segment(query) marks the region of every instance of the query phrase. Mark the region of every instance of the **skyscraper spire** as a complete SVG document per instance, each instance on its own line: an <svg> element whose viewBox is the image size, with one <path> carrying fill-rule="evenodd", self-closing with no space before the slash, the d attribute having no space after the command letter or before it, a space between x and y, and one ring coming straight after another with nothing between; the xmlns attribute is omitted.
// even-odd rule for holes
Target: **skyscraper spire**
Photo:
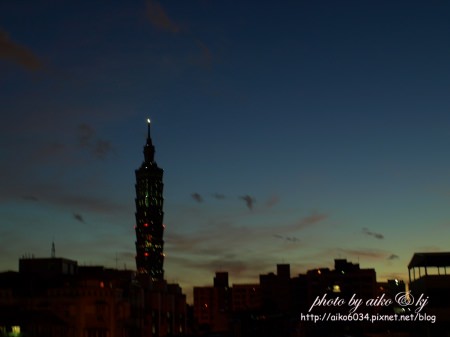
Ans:
<svg viewBox="0 0 450 337"><path fill-rule="evenodd" d="M136 224L135 228L136 234L136 264L138 273L148 275L154 280L163 280L164 273L163 268L163 263L164 259L163 248L164 243L163 238L164 227L163 222L163 171L154 160L155 149L153 145L150 133L150 119L147 119L147 123L148 131L146 143L144 147L144 161L140 167L135 171L136 179L136 197L135 201L136 205Z"/></svg>
<svg viewBox="0 0 450 337"><path fill-rule="evenodd" d="M56 257L56 253L54 239L52 242L51 257L54 258Z"/></svg>
<svg viewBox="0 0 450 337"><path fill-rule="evenodd" d="M144 147L144 153L145 163L149 163L149 164L154 162L154 159L155 149L153 145L150 132L151 122L149 118L148 117L147 122L148 130L147 139L146 143Z"/></svg>

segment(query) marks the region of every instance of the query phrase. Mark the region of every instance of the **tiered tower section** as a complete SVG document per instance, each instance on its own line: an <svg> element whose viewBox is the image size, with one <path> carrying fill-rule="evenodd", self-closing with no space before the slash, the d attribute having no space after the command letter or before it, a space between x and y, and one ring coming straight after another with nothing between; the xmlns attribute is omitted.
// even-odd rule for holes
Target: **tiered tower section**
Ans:
<svg viewBox="0 0 450 337"><path fill-rule="evenodd" d="M164 260L163 245L164 247L163 234L164 230L163 217L163 169L159 168L157 164L154 160L155 148L153 145L150 133L150 121L148 118L148 131L147 140L144 149L144 161L140 167L135 171L136 179L136 197L135 201L136 205L136 224L135 228L136 234L136 264L138 273L148 275L154 280L163 280L164 276L163 264Z"/></svg>

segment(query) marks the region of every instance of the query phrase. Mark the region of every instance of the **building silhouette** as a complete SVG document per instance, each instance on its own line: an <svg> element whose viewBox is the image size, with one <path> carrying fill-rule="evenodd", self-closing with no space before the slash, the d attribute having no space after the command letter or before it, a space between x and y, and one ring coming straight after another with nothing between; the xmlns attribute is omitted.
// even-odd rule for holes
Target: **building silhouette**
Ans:
<svg viewBox="0 0 450 337"><path fill-rule="evenodd" d="M334 297L338 297L346 299L350 299L353 294L364 300L375 298L377 289L376 272L374 268L362 269L359 264L352 263L344 259L334 259L334 271L327 268L312 269L307 272L308 290L308 302L312 304L316 297L325 294L330 298ZM330 311L329 309L321 307L316 310Z"/></svg>
<svg viewBox="0 0 450 337"><path fill-rule="evenodd" d="M147 274L154 280L164 280L164 275L163 264L164 260L163 245L164 247L163 234L164 230L163 217L163 169L159 168L154 159L155 150L150 133L150 121L148 118L148 131L146 143L144 147L144 161L140 167L135 171L136 179L136 197L135 201L136 205L136 224L135 228L136 236L136 260L137 272L140 274Z"/></svg>
<svg viewBox="0 0 450 337"><path fill-rule="evenodd" d="M289 264L277 264L277 273L271 273L259 276L261 290L261 294L263 307L266 312L288 312L292 307L291 285L290 266Z"/></svg>
<svg viewBox="0 0 450 337"><path fill-rule="evenodd" d="M234 284L232 288L232 299L231 308L232 312L246 312L259 309L262 307L261 287L260 284Z"/></svg>
<svg viewBox="0 0 450 337"><path fill-rule="evenodd" d="M138 337L183 336L187 334L186 317L186 298L178 284L169 284L165 281L153 281L147 274L138 274L134 271L113 269L100 266L80 266L76 261L64 258L54 257L50 258L23 258L19 260L19 271L0 272L0 336L17 337Z"/></svg>
<svg viewBox="0 0 450 337"><path fill-rule="evenodd" d="M134 299L140 290L133 285L133 272L106 269L101 267L80 267L76 261L63 258L21 258L19 262L19 272L0 272L0 336L29 336L38 337L43 336L52 337L65 336L70 337L113 336L117 337L134 336L139 329L138 312L136 303Z"/></svg>
<svg viewBox="0 0 450 337"><path fill-rule="evenodd" d="M196 321L197 329L200 334L215 333L226 334L229 330L229 325L230 293L228 274L227 272L216 272L214 279L214 286L194 287L193 291L194 297L194 314Z"/></svg>
<svg viewBox="0 0 450 337"><path fill-rule="evenodd" d="M450 336L450 309L449 305L450 301L450 252L420 252L414 254L408 266L409 280L409 289L415 301L410 307L411 312L417 314L416 310L419 306L420 299L428 301L424 309L417 313L419 322L415 323L413 336ZM431 323L433 318L437 318L435 322Z"/></svg>
<svg viewBox="0 0 450 337"><path fill-rule="evenodd" d="M258 284L234 284L229 287L228 272L216 272L213 286L194 287L194 332L201 336L240 337L295 337L362 336L364 332L379 332L383 330L392 330L392 326L386 327L382 325L370 323L366 325L361 322L315 322L299 319L302 315L307 314L316 297L343 298L347 303L353 294L359 298L365 300L377 298L377 291L381 291L376 280L376 273L374 268L365 269L344 259L334 259L334 269L322 268L308 270L306 274L291 276L290 264L276 264L276 273L260 274ZM327 307L314 307L312 313L321 315L325 313L342 314L349 314L349 307ZM404 291L404 283L398 280L388 281L383 289L382 294L388 290L391 297L395 291ZM371 308L363 307L364 314L372 314ZM370 336L384 336L376 333Z"/></svg>

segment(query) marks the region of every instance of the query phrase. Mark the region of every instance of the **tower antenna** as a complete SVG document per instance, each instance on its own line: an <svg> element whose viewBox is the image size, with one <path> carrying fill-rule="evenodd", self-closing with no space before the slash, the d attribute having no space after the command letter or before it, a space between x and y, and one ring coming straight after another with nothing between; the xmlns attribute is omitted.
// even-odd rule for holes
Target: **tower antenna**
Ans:
<svg viewBox="0 0 450 337"><path fill-rule="evenodd" d="M55 258L56 257L55 244L53 239L52 243L51 256L53 258Z"/></svg>

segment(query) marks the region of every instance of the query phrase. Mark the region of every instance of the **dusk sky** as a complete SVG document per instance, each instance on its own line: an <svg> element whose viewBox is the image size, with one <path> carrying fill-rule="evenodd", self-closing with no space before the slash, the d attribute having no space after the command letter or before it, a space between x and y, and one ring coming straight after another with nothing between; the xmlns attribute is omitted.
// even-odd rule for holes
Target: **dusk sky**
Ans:
<svg viewBox="0 0 450 337"><path fill-rule="evenodd" d="M150 1L4 1L0 2L0 270L17 270L19 257L25 254L49 258L53 239L57 256L77 260L80 264L135 269L134 171L141 165L147 130L146 118L152 118L151 132L158 165L164 169L165 279L179 283L188 295L194 285L211 285L215 270L229 271L231 283L257 282L259 274L275 271L277 263L290 263L292 276L316 267L333 267L334 258L345 258L366 268L376 268L378 281L398 277L407 281L407 266L414 252L450 251L450 1L357 0L353 1L275 1L154 0Z"/></svg>

